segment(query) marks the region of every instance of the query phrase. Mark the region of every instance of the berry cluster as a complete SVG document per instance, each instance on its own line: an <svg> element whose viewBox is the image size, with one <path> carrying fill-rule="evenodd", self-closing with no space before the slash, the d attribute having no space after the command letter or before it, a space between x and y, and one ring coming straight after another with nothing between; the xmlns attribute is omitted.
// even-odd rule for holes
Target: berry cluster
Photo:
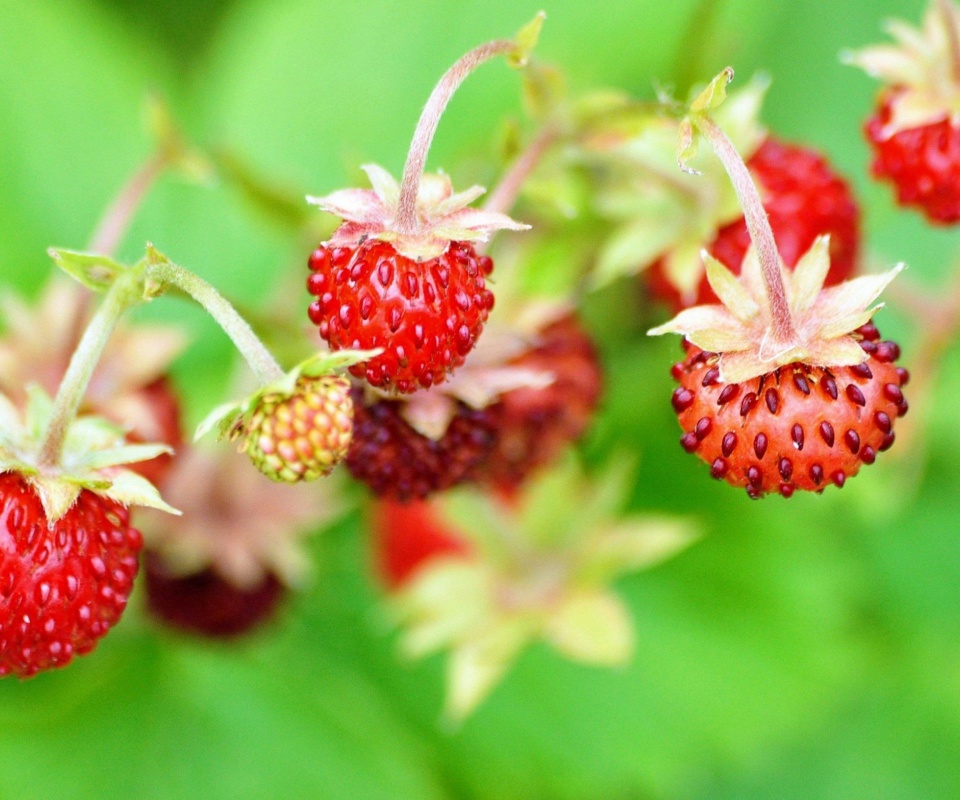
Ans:
<svg viewBox="0 0 960 800"><path fill-rule="evenodd" d="M480 46L456 62L438 83L420 118L400 181L378 165L363 166L371 188L347 188L307 200L340 222L308 257L310 342L294 322L276 336L302 360L285 370L238 312L211 286L149 245L141 261L124 266L110 256L117 234L93 236L101 252L50 251L60 268L105 297L95 309L86 290L53 280L36 308L12 302L0 351L0 673L30 676L88 652L121 619L144 548L147 606L158 620L198 635L235 636L268 619L309 571L303 540L357 500L337 482L351 477L366 486L375 563L411 655L445 647L453 653L448 708L462 717L487 694L525 643L540 638L566 657L592 664L623 663L633 646L629 616L610 584L619 573L647 567L694 541L696 528L687 520L623 515L630 480L615 458L598 479L584 474L573 453L601 410L606 376L586 295L624 275L636 276L677 314L648 333L682 335L684 358L672 368L681 447L705 461L711 475L756 497L839 488L894 444L896 421L908 411L899 345L882 338L872 319L878 297L900 270L856 277L861 254L860 211L851 187L819 152L783 141L759 124L763 80L727 97L729 68L682 103L663 96L655 105L550 92L541 109L544 123L480 207L481 187L456 192L447 174L425 172L430 145L446 103L473 69L497 55L530 72L528 92L544 83L530 57L543 15L513 38ZM874 175L895 182L900 203L919 206L937 225L960 221L960 17L950 3L938 2L921 32L897 28L897 48L869 48L849 58L887 82L865 132L875 151ZM180 398L168 367L185 343L177 330L120 324L125 312L173 290L193 298L218 322L247 362L255 380L242 398L216 407L198 428L237 443L233 449L184 444ZM539 206L560 186L577 186L590 234L576 238L576 206L558 221ZM523 198L535 227L517 222L507 214ZM499 232L538 229L505 245L491 241ZM160 150L175 168L183 145L167 144ZM496 657L470 662L493 638ZM266 314L256 329L281 328ZM159 497L157 485L185 517Z"/></svg>

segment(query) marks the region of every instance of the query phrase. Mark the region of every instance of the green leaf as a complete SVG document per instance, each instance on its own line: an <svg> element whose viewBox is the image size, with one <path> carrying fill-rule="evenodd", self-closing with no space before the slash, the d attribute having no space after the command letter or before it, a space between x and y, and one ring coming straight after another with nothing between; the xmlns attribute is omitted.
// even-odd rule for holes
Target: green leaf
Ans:
<svg viewBox="0 0 960 800"><path fill-rule="evenodd" d="M734 77L734 71L731 67L727 67L714 77L706 87L694 98L689 107L692 112L699 113L707 112L717 109L727 98L727 87Z"/></svg>
<svg viewBox="0 0 960 800"><path fill-rule="evenodd" d="M161 498L158 490L147 480L138 474L124 468L111 476L110 486L101 493L124 505L131 506L140 506L159 510L176 515L183 513L168 504Z"/></svg>
<svg viewBox="0 0 960 800"><path fill-rule="evenodd" d="M518 31L514 38L515 49L508 57L509 64L516 68L524 68L527 64L531 54L537 44L543 24L546 18L546 13L540 10L531 21Z"/></svg>
<svg viewBox="0 0 960 800"><path fill-rule="evenodd" d="M91 290L99 292L104 292L109 289L120 275L126 272L128 268L111 258L102 255L69 250L60 248L49 248L48 253L58 267L66 273Z"/></svg>

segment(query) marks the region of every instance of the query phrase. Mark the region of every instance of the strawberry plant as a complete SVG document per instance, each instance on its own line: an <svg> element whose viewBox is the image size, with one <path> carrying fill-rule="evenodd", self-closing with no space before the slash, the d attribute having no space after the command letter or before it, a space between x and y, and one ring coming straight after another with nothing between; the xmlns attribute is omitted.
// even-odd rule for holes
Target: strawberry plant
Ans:
<svg viewBox="0 0 960 800"><path fill-rule="evenodd" d="M0 30L0 261L0 708L0 795L20 798L161 796L571 800L603 798L847 797L954 798L960 785L956 686L958 425L952 411L960 294L955 248L960 8L951 0L886 0L878 6L715 0L651 7L622 0L590 8L560 0L535 15L498 3L400 5L216 0L200 9L162 0L131 6L116 0L14 0ZM890 43L869 44L887 12Z"/></svg>

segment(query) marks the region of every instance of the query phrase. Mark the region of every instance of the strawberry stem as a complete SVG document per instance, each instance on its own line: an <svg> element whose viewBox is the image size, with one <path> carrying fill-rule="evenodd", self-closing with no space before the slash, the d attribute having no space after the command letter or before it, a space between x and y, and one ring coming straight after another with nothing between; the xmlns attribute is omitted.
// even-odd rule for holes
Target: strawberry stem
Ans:
<svg viewBox="0 0 960 800"><path fill-rule="evenodd" d="M743 211L748 232L757 252L772 314L774 342L787 343L797 339L782 277L779 254L773 232L759 193L744 160L722 129L704 113L692 114L693 123L709 142L728 173Z"/></svg>
<svg viewBox="0 0 960 800"><path fill-rule="evenodd" d="M260 384L265 386L283 378L285 373L273 356L257 336L251 327L239 314L229 301L224 298L212 285L191 272L164 259L150 264L147 270L147 278L155 281L165 288L173 287L187 294L207 311L226 333L255 374Z"/></svg>
<svg viewBox="0 0 960 800"><path fill-rule="evenodd" d="M429 151L440 119L448 103L461 84L478 66L495 57L515 53L517 48L516 42L509 40L494 40L472 50L460 58L442 77L431 94L418 122L410 147L403 171L395 227L396 231L402 234L413 235L418 232L417 201L419 187Z"/></svg>
<svg viewBox="0 0 960 800"><path fill-rule="evenodd" d="M55 398L51 417L40 448L39 463L40 468L56 468L60 463L67 433L78 412L100 357L119 320L127 310L141 301L139 276L132 270L123 275L112 285L92 318L72 356Z"/></svg>

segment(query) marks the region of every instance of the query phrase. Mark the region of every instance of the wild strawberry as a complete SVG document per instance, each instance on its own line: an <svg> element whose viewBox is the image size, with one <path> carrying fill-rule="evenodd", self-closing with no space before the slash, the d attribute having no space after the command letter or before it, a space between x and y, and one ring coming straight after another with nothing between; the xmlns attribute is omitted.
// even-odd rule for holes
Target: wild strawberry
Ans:
<svg viewBox="0 0 960 800"><path fill-rule="evenodd" d="M472 552L469 542L443 522L441 517L429 503L424 501L412 501L404 503L388 499L380 499L374 504L373 521L375 567L380 578L389 590L397 590L405 584L426 564L439 557L466 557Z"/></svg>
<svg viewBox="0 0 960 800"><path fill-rule="evenodd" d="M317 378L300 377L292 395L265 393L243 425L241 449L261 472L272 480L289 483L314 480L329 473L347 454L353 430L353 412L349 382L343 377L330 375Z"/></svg>
<svg viewBox="0 0 960 800"><path fill-rule="evenodd" d="M956 113L960 90L960 12L950 0L934 0L927 11L922 30L898 21L888 27L897 44L869 47L847 57L848 62L859 66L884 83L877 109L864 126L865 134L874 151L873 176L891 181L896 188L899 204L920 208L932 223L949 224L960 221L960 121Z"/></svg>
<svg viewBox="0 0 960 800"><path fill-rule="evenodd" d="M821 291L822 282L828 271L829 243L821 236L791 274L781 263L780 276L788 304L789 338L777 342L772 311L755 249L749 250L739 279L709 255L704 254L711 285L725 303L719 306L697 306L650 333L680 332L690 341L687 358L672 369L679 386L672 400L684 432L680 444L710 465L712 476L747 489L752 498L773 491L789 497L797 490L819 491L829 484L840 486L894 443L893 423L908 410L902 391L909 374L893 365L900 353L896 344L883 340L869 319L875 309L867 308L897 272L861 278Z"/></svg>
<svg viewBox="0 0 960 800"><path fill-rule="evenodd" d="M0 518L5 545L0 554L0 676L11 674L27 677L48 669L64 666L76 655L88 654L121 616L133 586L143 537L131 526L125 506L83 490L70 510L51 525L36 492L18 472L0 473Z"/></svg>
<svg viewBox="0 0 960 800"><path fill-rule="evenodd" d="M262 386L241 400L227 403L214 409L196 430L197 439L216 426L221 435L240 442L239 450L247 454L256 468L274 481L289 483L312 481L329 474L347 453L353 430L353 407L348 380L335 374L334 370L351 366L380 352L344 350L336 353L319 353L298 365L275 381Z"/></svg>
<svg viewBox="0 0 960 800"><path fill-rule="evenodd" d="M253 628L273 617L280 602L287 592L286 586L273 573L266 573L260 582L250 587L238 587L211 568L184 576L170 574L165 567L162 557L154 553L148 553L145 566L145 581L148 609L163 621L176 628L192 633L214 638L234 637L248 632Z"/></svg>
<svg viewBox="0 0 960 800"><path fill-rule="evenodd" d="M374 191L345 190L310 201L346 220L329 241L314 251L310 259L309 291L318 298L309 307L309 317L332 348L383 349L382 354L350 369L373 386L405 393L443 382L473 347L494 304L493 294L487 289L485 280L494 267L490 257L478 255L471 241L485 239L491 231L502 228L523 229L504 215L465 207L483 191L476 187L455 196L447 176L423 175L416 207L416 228L411 234L397 227L399 185L380 167L366 165Z"/></svg>
<svg viewBox="0 0 960 800"><path fill-rule="evenodd" d="M402 402L380 399L365 402L363 390L356 387L353 391L354 409L354 435L345 464L354 477L367 484L376 495L403 500L425 497L434 492L446 489L468 478L472 469L487 456L495 442L494 418L488 410L475 410L462 403L457 404L455 413L442 434L436 439L424 435L413 428L404 418Z"/></svg>
<svg viewBox="0 0 960 800"><path fill-rule="evenodd" d="M82 417L68 425L58 458L50 462L44 446L53 412L51 401L39 388L33 388L23 422L14 404L0 394L0 543L0 676L13 674L24 677L67 664L75 656L90 652L102 636L120 619L136 577L142 537L131 525L127 505L145 505L172 512L147 481L122 466L167 450L161 446L126 446L118 429L98 418Z"/></svg>
<svg viewBox="0 0 960 800"><path fill-rule="evenodd" d="M908 410L901 388L908 378L906 371L893 365L900 351L894 342L880 341L876 328L870 323L853 332L868 358L855 366L826 369L796 362L749 381L720 383L717 355L688 344L688 357L673 369L680 386L673 394L673 404L684 432L680 444L710 465L712 476L747 489L752 498L773 491L789 498L796 490L819 491L831 484L841 487L865 464L870 464L894 443L893 422Z"/></svg>
<svg viewBox="0 0 960 800"><path fill-rule="evenodd" d="M478 185L455 195L448 176L423 174L428 153L442 113L457 88L477 66L502 54L513 67L525 67L545 17L541 12L511 40L493 40L465 54L441 78L424 107L412 140L400 184L378 165L364 166L374 190L348 189L308 201L341 218L344 224L310 258L309 290L319 298L310 305L309 316L331 348L382 349L383 353L351 369L354 375L365 378L372 386L405 394L443 382L473 348L494 302L484 280L494 267L491 259L477 254L473 243L485 241L493 231L526 228L498 211L468 208L485 191Z"/></svg>
<svg viewBox="0 0 960 800"><path fill-rule="evenodd" d="M520 484L534 469L550 463L565 446L577 439L589 425L599 399L602 386L602 375L597 353L592 341L574 316L568 316L547 326L540 334L535 347L512 361L514 366L551 375L551 381L545 386L522 386L503 393L497 403L489 408L496 421L496 441L493 449L475 471L476 478L505 486Z"/></svg>
<svg viewBox="0 0 960 800"><path fill-rule="evenodd" d="M767 212L781 257L788 267L793 268L801 256L809 250L817 236L828 233L831 238L831 267L825 283L830 286L851 277L855 270L859 248L859 209L850 187L822 155L813 150L767 137L746 163L761 188L764 208ZM741 217L720 227L706 250L737 274L751 242L745 219ZM678 289L665 273L665 260L659 259L647 273L648 285L652 293L678 310L687 306L714 303L718 301L707 280L706 275L702 274L695 299L688 298L686 302Z"/></svg>

